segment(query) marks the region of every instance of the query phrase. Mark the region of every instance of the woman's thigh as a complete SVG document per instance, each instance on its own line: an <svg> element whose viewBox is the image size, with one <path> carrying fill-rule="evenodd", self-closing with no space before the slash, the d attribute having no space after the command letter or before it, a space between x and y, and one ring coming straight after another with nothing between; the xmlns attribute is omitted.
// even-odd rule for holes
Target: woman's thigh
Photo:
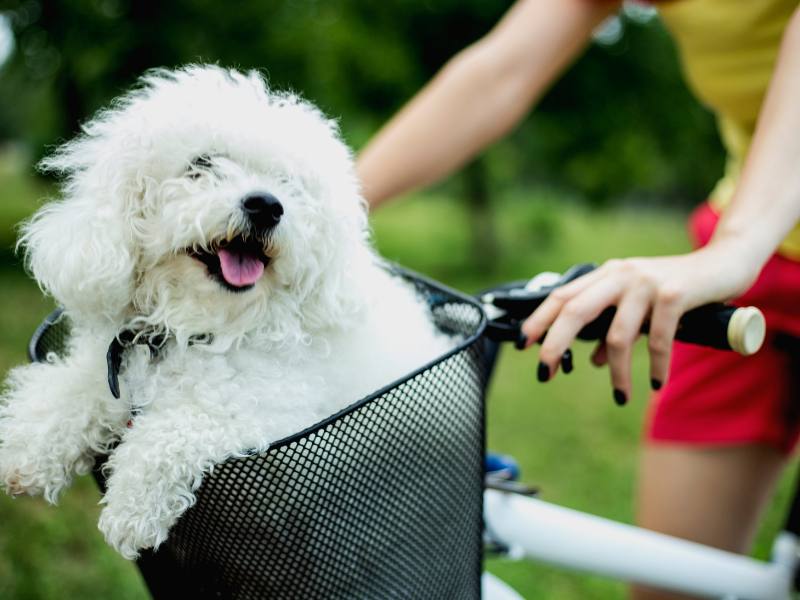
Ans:
<svg viewBox="0 0 800 600"><path fill-rule="evenodd" d="M770 498L781 471L787 459L786 454L768 445L747 445L707 448L683 444L658 443L645 444L641 459L638 492L637 520L639 525L650 529L730 551L742 553L749 551L762 510ZM636 599L675 598L682 597L636 587L633 594Z"/></svg>

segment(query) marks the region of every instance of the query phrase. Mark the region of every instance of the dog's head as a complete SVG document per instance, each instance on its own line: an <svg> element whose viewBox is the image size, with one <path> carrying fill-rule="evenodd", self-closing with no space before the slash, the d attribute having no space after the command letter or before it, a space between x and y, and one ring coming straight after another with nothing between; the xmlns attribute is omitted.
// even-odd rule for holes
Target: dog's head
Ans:
<svg viewBox="0 0 800 600"><path fill-rule="evenodd" d="M339 322L357 303L356 273L373 257L368 247L365 205L359 194L350 152L339 138L336 125L309 104L290 94L270 92L261 76L206 66L192 66L176 71L154 71L143 77L140 86L84 126L82 135L59 149L41 165L66 177L62 198L45 206L24 226L21 242L26 248L29 268L42 287L79 317L155 326L182 334L207 333L239 335L258 327L267 327L274 338Z"/></svg>

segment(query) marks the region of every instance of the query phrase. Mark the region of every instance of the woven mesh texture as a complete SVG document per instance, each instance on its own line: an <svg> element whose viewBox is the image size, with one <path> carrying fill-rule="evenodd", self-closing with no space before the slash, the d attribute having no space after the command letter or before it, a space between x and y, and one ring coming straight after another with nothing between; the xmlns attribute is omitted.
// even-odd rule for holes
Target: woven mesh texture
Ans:
<svg viewBox="0 0 800 600"><path fill-rule="evenodd" d="M32 337L28 346L28 351L29 359L33 362L46 362L48 353L54 353L60 355L66 352L69 332L69 326L68 322L62 313L62 309L59 308L46 317L44 321L38 326Z"/></svg>
<svg viewBox="0 0 800 600"><path fill-rule="evenodd" d="M157 552L146 552L138 563L155 598L322 599L452 598L460 600L480 597L484 379L480 337L484 324L482 312L471 300L422 279L413 279L419 290L428 298L437 326L466 339L456 350L403 381L397 382L312 428L276 444L263 454L226 461L207 475L197 494L197 503L186 512ZM31 343L34 359L62 348L66 326L63 320Z"/></svg>

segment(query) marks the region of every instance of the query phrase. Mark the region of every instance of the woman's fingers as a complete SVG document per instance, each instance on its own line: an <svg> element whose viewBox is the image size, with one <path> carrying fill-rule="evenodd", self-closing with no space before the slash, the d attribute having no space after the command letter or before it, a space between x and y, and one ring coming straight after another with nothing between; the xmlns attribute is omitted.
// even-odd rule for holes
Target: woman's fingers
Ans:
<svg viewBox="0 0 800 600"><path fill-rule="evenodd" d="M616 313L605 339L607 361L609 365L614 399L617 404L621 405L626 404L631 395L631 357L633 345L640 334L643 321L650 311L650 290L645 286L640 286L632 289L622 297L618 305Z"/></svg>
<svg viewBox="0 0 800 600"><path fill-rule="evenodd" d="M564 356L581 329L595 319L608 307L616 306L616 313L606 337L596 348L590 360L597 366L609 365L615 400L624 404L631 394L631 374L630 365L633 345L645 320L649 319L649 343L651 386L659 390L668 376L671 348L681 315L687 310L707 302L736 295L746 280L741 277L727 277L717 269L716 255L705 249L688 255L667 257L612 260L588 274L552 292L542 304L522 325L523 340L528 346L544 337L540 352L539 379L547 382L560 367L566 371L571 365L571 355Z"/></svg>
<svg viewBox="0 0 800 600"><path fill-rule="evenodd" d="M567 302L587 288L603 274L597 269L551 292L545 300L526 320L521 327L521 331L526 340L526 347L540 340L544 335Z"/></svg>
<svg viewBox="0 0 800 600"><path fill-rule="evenodd" d="M560 361L561 367L563 373L568 374L572 372L573 368L573 357L571 349L568 348L563 354Z"/></svg>
<svg viewBox="0 0 800 600"><path fill-rule="evenodd" d="M594 366L601 367L608 363L607 350L606 346L605 341L602 341L597 344L591 355L590 360Z"/></svg>
<svg viewBox="0 0 800 600"><path fill-rule="evenodd" d="M669 367L671 348L680 318L684 310L680 301L681 295L665 288L657 295L654 307L652 311L648 341L650 360L651 387L655 390L659 390L667 378Z"/></svg>
<svg viewBox="0 0 800 600"><path fill-rule="evenodd" d="M554 291L523 324L522 331L529 345L545 335L540 352L540 364L536 372L540 381L547 381L566 364L571 366L571 356L564 358L577 334L609 306L616 306L617 310L605 339L595 350L591 361L598 366L608 363L616 402L623 405L631 395L631 358L633 345L640 334L643 321L650 315L654 332L651 348L653 364L651 371L654 388L666 378L669 361L669 349L680 312L677 293L674 298L657 292L659 284L652 276L654 264L647 267L639 259L610 261L589 274Z"/></svg>
<svg viewBox="0 0 800 600"><path fill-rule="evenodd" d="M597 318L606 307L616 304L619 293L620 287L614 278L609 277L601 280L585 289L562 305L561 309L552 323L542 344L539 355L540 363L548 368L548 379L557 371L562 356L572 343L576 336L585 325Z"/></svg>

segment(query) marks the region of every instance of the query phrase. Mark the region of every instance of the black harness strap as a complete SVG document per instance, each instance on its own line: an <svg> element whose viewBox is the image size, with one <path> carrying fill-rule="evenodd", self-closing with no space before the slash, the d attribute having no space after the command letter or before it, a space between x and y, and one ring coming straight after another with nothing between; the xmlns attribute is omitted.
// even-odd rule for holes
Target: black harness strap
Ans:
<svg viewBox="0 0 800 600"><path fill-rule="evenodd" d="M124 354L127 349L137 344L144 344L149 348L151 361L157 357L167 338L166 334L161 333L153 335L142 335L146 330L134 331L129 329L121 332L112 340L108 348L106 357L107 367L107 377L109 388L115 399L120 399L119 376Z"/></svg>

